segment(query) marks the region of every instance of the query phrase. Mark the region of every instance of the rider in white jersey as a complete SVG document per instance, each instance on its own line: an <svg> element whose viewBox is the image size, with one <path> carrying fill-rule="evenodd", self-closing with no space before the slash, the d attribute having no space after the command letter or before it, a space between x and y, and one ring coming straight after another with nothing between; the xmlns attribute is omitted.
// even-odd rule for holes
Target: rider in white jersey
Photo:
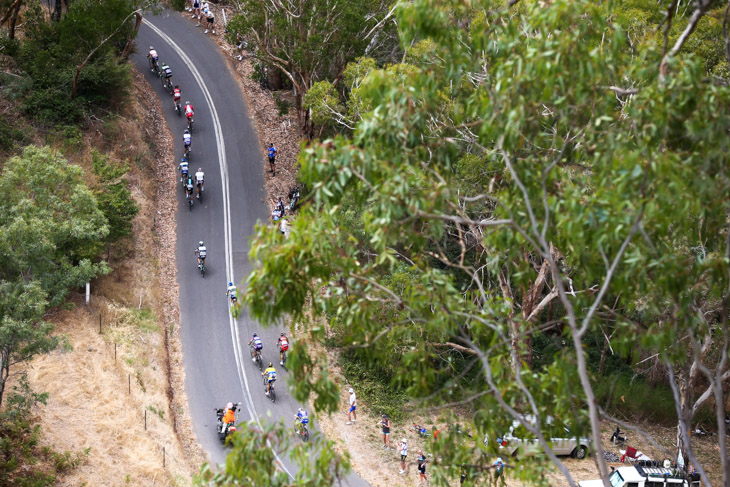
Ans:
<svg viewBox="0 0 730 487"><path fill-rule="evenodd" d="M237 289L235 285L233 285L233 282L229 282L226 295L229 296L232 305L237 301Z"/></svg>
<svg viewBox="0 0 730 487"><path fill-rule="evenodd" d="M194 252L195 254L198 258L198 263L200 264L204 264L205 259L207 255L207 249L202 240L200 240L197 248Z"/></svg>
<svg viewBox="0 0 730 487"><path fill-rule="evenodd" d="M202 169L203 168L199 168L197 172L195 174L196 185L198 189L198 199L199 197L199 193L204 190L204 173Z"/></svg>

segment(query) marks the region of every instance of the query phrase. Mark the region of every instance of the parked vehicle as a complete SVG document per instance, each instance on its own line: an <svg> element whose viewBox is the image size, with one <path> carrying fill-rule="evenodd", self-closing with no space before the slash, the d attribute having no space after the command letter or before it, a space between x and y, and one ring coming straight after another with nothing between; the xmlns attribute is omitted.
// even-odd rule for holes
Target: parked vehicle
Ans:
<svg viewBox="0 0 730 487"><path fill-rule="evenodd" d="M509 455L516 456L521 456L544 452L538 440L533 438L528 438L528 433L519 421L514 421L508 432L501 437L500 448L506 451ZM565 434L561 436L555 436L547 439L553 451L557 455L569 455L575 458L584 459L590 450L591 441L587 438L577 437L570 432L569 428L563 427ZM536 424L534 416L529 415L524 418L532 424ZM553 419L548 417L547 424L550 425L554 424Z"/></svg>
<svg viewBox="0 0 730 487"><path fill-rule="evenodd" d="M610 483L612 487L699 487L699 475L687 476L679 469L661 467L631 466L629 467L621 467L613 471L609 477ZM603 482L599 479L579 481L579 487L603 487Z"/></svg>

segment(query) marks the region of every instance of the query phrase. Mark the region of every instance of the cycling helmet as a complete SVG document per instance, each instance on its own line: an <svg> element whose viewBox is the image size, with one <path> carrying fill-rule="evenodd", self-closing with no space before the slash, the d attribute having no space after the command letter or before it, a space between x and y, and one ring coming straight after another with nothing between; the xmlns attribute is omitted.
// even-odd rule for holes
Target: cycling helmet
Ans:
<svg viewBox="0 0 730 487"><path fill-rule="evenodd" d="M285 335L283 332L279 335L282 337L286 336Z"/></svg>
<svg viewBox="0 0 730 487"><path fill-rule="evenodd" d="M186 100L186 105L189 105L190 103L189 99L187 102Z"/></svg>
<svg viewBox="0 0 730 487"><path fill-rule="evenodd" d="M273 366L272 362L269 362L269 367L273 367Z"/></svg>
<svg viewBox="0 0 730 487"><path fill-rule="evenodd" d="M185 134L189 134L189 129L185 129L184 132Z"/></svg>
<svg viewBox="0 0 730 487"><path fill-rule="evenodd" d="M149 50L154 50L154 47L150 45L149 48Z"/></svg>
<svg viewBox="0 0 730 487"><path fill-rule="evenodd" d="M233 283L231 282L229 282L229 286L233 286Z"/></svg>
<svg viewBox="0 0 730 487"><path fill-rule="evenodd" d="M231 402L227 403L226 407L227 409L231 409L233 408L233 404L234 403Z"/></svg>
<svg viewBox="0 0 730 487"><path fill-rule="evenodd" d="M199 246L204 246L204 242L203 241L199 241Z"/></svg>
<svg viewBox="0 0 730 487"><path fill-rule="evenodd" d="M187 162L187 161L186 157L182 157L181 160L181 162Z"/></svg>
<svg viewBox="0 0 730 487"><path fill-rule="evenodd" d="M300 407L298 411L300 412L304 412L304 409Z"/></svg>
<svg viewBox="0 0 730 487"><path fill-rule="evenodd" d="M200 167L199 166L198 171L202 172L202 168Z"/></svg>
<svg viewBox="0 0 730 487"><path fill-rule="evenodd" d="M255 331L253 334L253 337L257 337L257 333Z"/></svg>
<svg viewBox="0 0 730 487"><path fill-rule="evenodd" d="M179 85L175 85L174 87L175 89L179 89Z"/></svg>

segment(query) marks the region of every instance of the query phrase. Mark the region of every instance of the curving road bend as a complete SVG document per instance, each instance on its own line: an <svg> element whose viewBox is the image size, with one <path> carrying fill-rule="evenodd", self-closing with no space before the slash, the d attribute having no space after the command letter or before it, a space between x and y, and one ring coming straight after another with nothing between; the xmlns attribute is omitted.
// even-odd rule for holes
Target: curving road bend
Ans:
<svg viewBox="0 0 730 487"><path fill-rule="evenodd" d="M274 328L264 329L252 320L244 309L237 321L231 317L225 293L228 281L240 284L252 268L248 260L249 239L257 222L267 219L268 211L265 200L262 152L256 133L247 114L247 106L237 83L215 43L180 14L166 11L159 15L146 17L137 37L137 52L132 59L137 68L144 73L161 100L165 117L174 137L176 160L169 163L176 167L182 155L182 134L186 125L184 117L176 115L172 99L149 69L146 56L148 46L153 45L160 56L173 70L173 82L181 86L183 101L190 100L195 108L195 125L192 138L191 173L201 166L207 177L203 204L196 203L189 212L182 188L178 191L177 238L176 258L180 291L181 329L188 400L197 440L214 464L223 464L227 453L215 434L216 419L212 409L230 401L242 403L240 421L284 420L289 425L299 405L284 389L288 373L279 366L278 393L275 405L264 394L260 372L250 359L247 343L254 330L264 339L264 360L279 363L275 345L280 331ZM200 277L193 252L199 240L204 240L208 249L205 278ZM296 472L296 466L279 451L281 468L292 477ZM350 473L344 484L354 487L368 486L359 476Z"/></svg>

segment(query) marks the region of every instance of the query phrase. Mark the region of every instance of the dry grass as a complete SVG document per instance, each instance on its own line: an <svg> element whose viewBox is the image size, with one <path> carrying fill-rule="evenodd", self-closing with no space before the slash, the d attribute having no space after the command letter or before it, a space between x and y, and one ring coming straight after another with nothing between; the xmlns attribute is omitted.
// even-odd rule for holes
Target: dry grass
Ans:
<svg viewBox="0 0 730 487"><path fill-rule="evenodd" d="M130 165L129 183L140 210L134 221L134 238L111 247L110 262L115 271L93 282L91 307L86 308L80 295L74 297L76 308L70 311L57 311L51 318L72 348L36 358L27 369L33 389L50 392L49 403L41 412L44 442L61 451L89 451L86 463L58 479L61 486L131 485L148 486L189 485L192 475L204 461L204 456L194 439L186 404L179 326L175 264L175 168L172 163L172 138L164 123L158 100L141 75L134 73L133 101L126 106L123 114L103 121L88 121L82 143L75 147L63 147L67 158L90 172L92 147ZM99 334L99 314L103 323L103 334ZM143 423L147 411L147 431Z"/></svg>

